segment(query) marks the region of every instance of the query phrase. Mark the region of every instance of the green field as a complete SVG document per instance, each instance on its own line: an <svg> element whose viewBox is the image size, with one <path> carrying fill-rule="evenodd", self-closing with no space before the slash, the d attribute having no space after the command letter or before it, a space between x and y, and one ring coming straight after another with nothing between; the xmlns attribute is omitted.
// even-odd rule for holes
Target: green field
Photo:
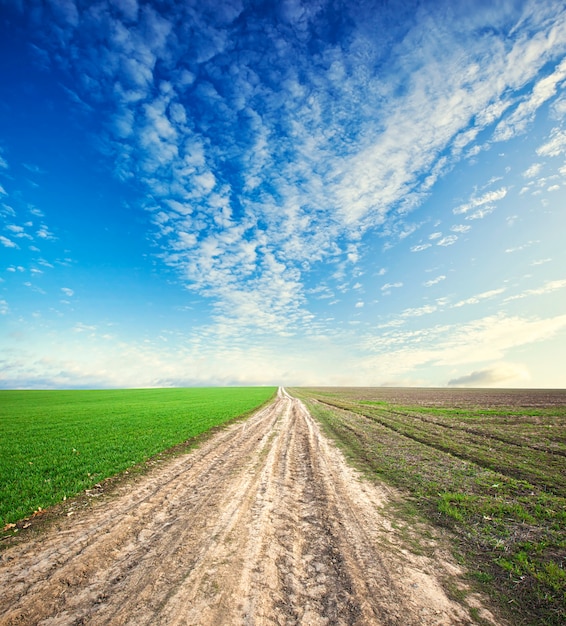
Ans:
<svg viewBox="0 0 566 626"><path fill-rule="evenodd" d="M0 391L0 517L2 527L91 487L106 478L135 465L166 449L196 436L212 428L251 411L272 397L277 388L255 387L251 388L208 388L72 391Z"/></svg>
<svg viewBox="0 0 566 626"><path fill-rule="evenodd" d="M566 625L566 391L522 391L374 389L321 389L295 389L289 391L304 400L314 417L320 421L327 433L339 443L348 458L369 477L387 482L400 489L407 504L396 512L402 518L423 517L437 526L450 529L456 555L466 565L471 577L503 607L512 613L511 622L518 625Z"/></svg>

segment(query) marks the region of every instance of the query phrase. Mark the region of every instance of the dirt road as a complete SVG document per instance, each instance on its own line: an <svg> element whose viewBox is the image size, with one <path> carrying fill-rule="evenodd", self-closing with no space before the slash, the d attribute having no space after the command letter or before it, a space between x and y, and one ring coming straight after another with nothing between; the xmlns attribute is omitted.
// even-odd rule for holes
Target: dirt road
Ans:
<svg viewBox="0 0 566 626"><path fill-rule="evenodd" d="M184 625L380 625L449 625L472 624L468 610L448 599L439 582L439 575L458 574L453 566L410 553L381 511L386 493L358 479L332 444L328 443L302 404L280 388L277 401L245 421L225 429L191 453L170 461L135 483L122 486L117 496L103 501L48 530L37 540L20 543L0 553L0 624L67 625L75 624Z"/></svg>

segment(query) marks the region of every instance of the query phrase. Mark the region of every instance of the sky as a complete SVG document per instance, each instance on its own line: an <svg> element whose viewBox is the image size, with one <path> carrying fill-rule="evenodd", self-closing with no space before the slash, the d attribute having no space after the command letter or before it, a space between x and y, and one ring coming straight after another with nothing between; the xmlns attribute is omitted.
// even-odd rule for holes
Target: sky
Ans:
<svg viewBox="0 0 566 626"><path fill-rule="evenodd" d="M515 387L566 388L566 5L560 0L252 0L91 0L0 0L0 388L84 388L237 385L309 385Z"/></svg>

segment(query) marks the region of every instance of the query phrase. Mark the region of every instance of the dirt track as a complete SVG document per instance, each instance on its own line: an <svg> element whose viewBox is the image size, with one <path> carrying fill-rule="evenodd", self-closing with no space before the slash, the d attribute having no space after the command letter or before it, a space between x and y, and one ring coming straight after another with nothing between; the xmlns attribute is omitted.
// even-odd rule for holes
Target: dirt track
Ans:
<svg viewBox="0 0 566 626"><path fill-rule="evenodd" d="M387 494L362 481L344 463L340 453L324 439L303 405L280 390L277 401L248 419L223 430L197 450L167 463L132 485L122 486L119 496L100 503L44 533L39 541L22 542L0 554L0 624L66 625L75 624L185 625L296 624L306 625L456 625L473 623L467 610L447 598L437 576L458 572L445 562L411 554L380 511Z"/></svg>

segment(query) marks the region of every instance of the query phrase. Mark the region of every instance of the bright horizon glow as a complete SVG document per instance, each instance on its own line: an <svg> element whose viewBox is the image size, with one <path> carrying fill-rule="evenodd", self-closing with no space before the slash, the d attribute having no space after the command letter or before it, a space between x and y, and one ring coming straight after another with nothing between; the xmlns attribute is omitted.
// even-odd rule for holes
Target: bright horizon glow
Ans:
<svg viewBox="0 0 566 626"><path fill-rule="evenodd" d="M0 388L80 388L239 385L465 386L566 388L566 126L566 7L559 0L381 2L377 1L175 2L40 0L0 0Z"/></svg>

